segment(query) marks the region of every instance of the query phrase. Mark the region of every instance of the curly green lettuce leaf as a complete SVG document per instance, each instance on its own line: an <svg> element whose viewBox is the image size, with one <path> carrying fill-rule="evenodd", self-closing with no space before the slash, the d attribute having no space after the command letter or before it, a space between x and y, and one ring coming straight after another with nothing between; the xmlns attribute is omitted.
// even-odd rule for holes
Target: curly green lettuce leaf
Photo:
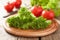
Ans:
<svg viewBox="0 0 60 40"><path fill-rule="evenodd" d="M51 20L46 20L46 19L42 17L38 17L40 18L34 20L32 23L32 29L44 29L48 27L51 23Z"/></svg>
<svg viewBox="0 0 60 40"><path fill-rule="evenodd" d="M28 10L27 8L23 7L18 11L18 16L14 16L7 19L7 21L9 24L11 26L23 29L28 29L30 25L30 21L31 23L35 18L35 17L31 15L33 14L29 11Z"/></svg>
<svg viewBox="0 0 60 40"><path fill-rule="evenodd" d="M49 1L50 0L31 0L31 4L32 6L37 5L38 5L42 6L43 4L43 6L47 4Z"/></svg>
<svg viewBox="0 0 60 40"><path fill-rule="evenodd" d="M47 25L50 25L51 23L51 21L49 21L42 17L37 18L33 16L31 12L30 11L29 12L27 8L23 7L18 11L18 15L16 16L9 17L7 20L8 24L12 27L14 27L24 29L41 29L39 28L43 29L49 26Z"/></svg>
<svg viewBox="0 0 60 40"><path fill-rule="evenodd" d="M56 6L58 1L56 0L31 0L31 4L32 6L36 5L41 6L45 9L46 8L50 8L48 9L53 8L53 10Z"/></svg>

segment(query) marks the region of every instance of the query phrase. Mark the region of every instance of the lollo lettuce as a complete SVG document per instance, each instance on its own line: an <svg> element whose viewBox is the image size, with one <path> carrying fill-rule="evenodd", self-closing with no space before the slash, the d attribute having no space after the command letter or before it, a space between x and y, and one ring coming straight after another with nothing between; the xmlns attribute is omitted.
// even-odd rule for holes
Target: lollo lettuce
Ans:
<svg viewBox="0 0 60 40"><path fill-rule="evenodd" d="M9 17L7 20L8 24L12 27L14 27L24 29L43 29L47 27L49 27L47 26L51 24L51 19L50 21L45 19L46 18L41 17L37 18L29 11L28 10L27 8L23 7L19 9L21 10L18 11L18 15L16 16Z"/></svg>

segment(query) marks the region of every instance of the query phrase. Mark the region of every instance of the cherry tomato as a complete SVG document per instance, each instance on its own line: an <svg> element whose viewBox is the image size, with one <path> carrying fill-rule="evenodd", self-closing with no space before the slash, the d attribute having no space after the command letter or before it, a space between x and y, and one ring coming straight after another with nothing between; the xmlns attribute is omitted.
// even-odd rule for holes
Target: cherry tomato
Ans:
<svg viewBox="0 0 60 40"><path fill-rule="evenodd" d="M5 10L8 12L12 12L14 7L14 5L9 3L8 4L4 6Z"/></svg>
<svg viewBox="0 0 60 40"><path fill-rule="evenodd" d="M32 10L31 10L33 14L37 17L41 16L43 9L41 6L34 6Z"/></svg>
<svg viewBox="0 0 60 40"><path fill-rule="evenodd" d="M15 5L16 8L20 8L22 1L20 0L16 0Z"/></svg>
<svg viewBox="0 0 60 40"><path fill-rule="evenodd" d="M45 10L42 12L42 16L47 19L49 20L53 20L54 16L54 12L51 10Z"/></svg>
<svg viewBox="0 0 60 40"><path fill-rule="evenodd" d="M20 0L15 0L18 1L22 1Z"/></svg>

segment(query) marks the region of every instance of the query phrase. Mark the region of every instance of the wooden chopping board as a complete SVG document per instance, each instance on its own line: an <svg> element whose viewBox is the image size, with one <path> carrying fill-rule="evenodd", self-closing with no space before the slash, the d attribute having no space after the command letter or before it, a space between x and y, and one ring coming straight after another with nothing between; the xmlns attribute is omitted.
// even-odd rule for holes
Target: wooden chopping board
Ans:
<svg viewBox="0 0 60 40"><path fill-rule="evenodd" d="M20 36L27 37L40 37L45 36L51 34L57 30L58 28L58 24L56 20L53 20L51 25L49 26L45 29L34 30L28 29L30 30L24 30L12 27L10 27L6 21L5 19L3 24L4 26L4 27L7 32L16 36Z"/></svg>

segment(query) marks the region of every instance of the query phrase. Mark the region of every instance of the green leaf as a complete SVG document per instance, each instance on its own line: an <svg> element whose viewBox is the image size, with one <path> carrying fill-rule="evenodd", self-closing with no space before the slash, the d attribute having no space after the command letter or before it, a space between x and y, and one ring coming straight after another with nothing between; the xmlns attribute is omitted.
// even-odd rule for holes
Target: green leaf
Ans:
<svg viewBox="0 0 60 40"><path fill-rule="evenodd" d="M47 27L48 27L48 24L49 26L51 21L47 21L46 19L42 17L37 17L39 18L34 17L34 16L30 11L29 12L27 8L23 7L18 11L18 15L17 16L9 17L7 20L8 24L12 27L14 27L22 29L43 29Z"/></svg>

